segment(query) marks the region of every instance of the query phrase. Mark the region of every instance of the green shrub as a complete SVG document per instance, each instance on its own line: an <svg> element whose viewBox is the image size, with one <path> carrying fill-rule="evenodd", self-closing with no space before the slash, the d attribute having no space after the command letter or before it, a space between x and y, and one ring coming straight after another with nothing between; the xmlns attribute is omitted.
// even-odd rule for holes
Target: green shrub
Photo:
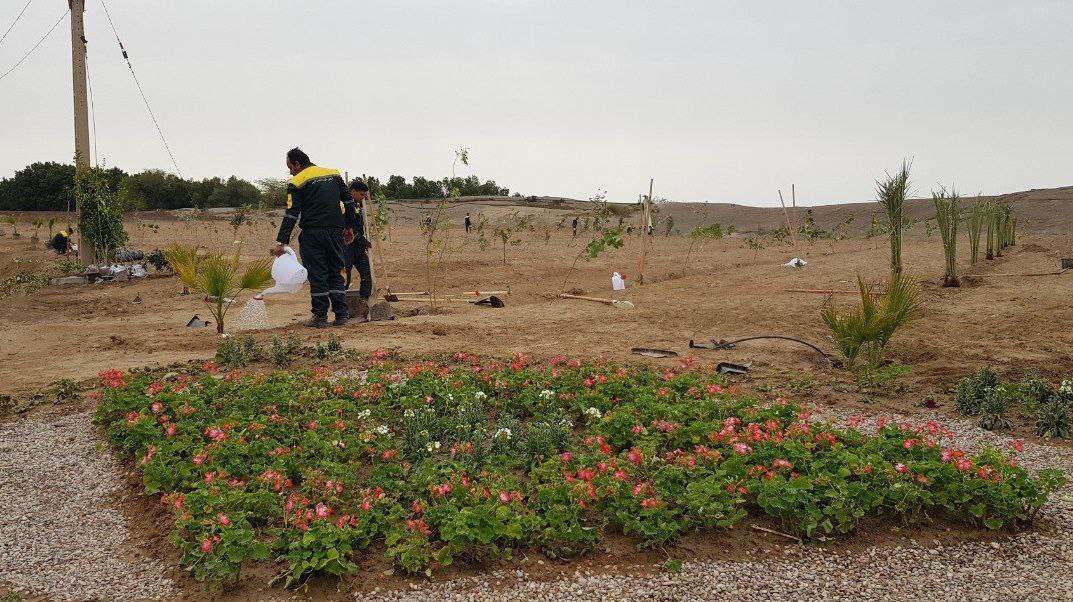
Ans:
<svg viewBox="0 0 1073 602"><path fill-rule="evenodd" d="M988 430L997 430L1009 428L1013 425L1005 415L1010 404L1011 398L1011 392L1005 385L997 385L986 390L980 409L981 417L980 426Z"/></svg>
<svg viewBox="0 0 1073 602"><path fill-rule="evenodd" d="M979 369L971 375L960 380L956 388L956 408L958 412L968 415L976 415L980 413L988 391L999 385L999 375L990 366Z"/></svg>

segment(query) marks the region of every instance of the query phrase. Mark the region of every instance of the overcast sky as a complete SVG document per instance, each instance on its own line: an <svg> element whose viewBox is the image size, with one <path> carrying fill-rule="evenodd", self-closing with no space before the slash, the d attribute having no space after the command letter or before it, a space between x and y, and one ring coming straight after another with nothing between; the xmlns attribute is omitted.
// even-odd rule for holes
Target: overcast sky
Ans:
<svg viewBox="0 0 1073 602"><path fill-rule="evenodd" d="M377 2L294 0L108 0L112 15L184 176L285 177L283 153L298 144L318 163L360 174L442 177L451 171L455 148L470 147L471 165L458 171L491 179L522 193L586 198L605 188L613 200L635 199L652 177L657 197L778 205L777 189L796 184L800 203L813 204L871 199L875 179L913 157L916 193L953 182L965 193L996 193L1073 184L1073 0L823 1L382 0ZM0 82L0 177L36 160L70 161L73 151L69 27L65 21L21 67ZM87 0L86 19L100 161L132 171L153 167L174 171L127 71L98 0ZM65 0L35 0L0 49L0 74L14 64L67 8ZM26 2L0 0L0 36Z"/></svg>

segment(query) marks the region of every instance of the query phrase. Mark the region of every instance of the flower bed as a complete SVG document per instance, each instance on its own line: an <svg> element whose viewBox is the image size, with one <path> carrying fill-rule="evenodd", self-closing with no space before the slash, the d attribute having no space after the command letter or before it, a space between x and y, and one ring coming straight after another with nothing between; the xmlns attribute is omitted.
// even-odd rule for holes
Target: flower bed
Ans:
<svg viewBox="0 0 1073 602"><path fill-rule="evenodd" d="M1029 521L1065 479L1056 470L1030 475L1007 452L991 449L972 457L954 448L945 431L932 422L919 429L884 423L875 436L810 420L809 410L788 400L766 402L741 395L710 372L687 365L664 372L601 361L556 360L538 365L521 356L505 363L486 363L462 353L444 362L396 363L380 352L368 359L367 371L257 374L218 373L210 363L199 373L156 380L107 372L97 417L113 444L138 464L146 490L174 508L173 540L183 551L183 561L198 579L231 579L248 560L279 558L292 585L320 573L341 574L355 569L354 554L376 544L402 570L422 573L455 562L509 557L514 550L537 548L550 557L571 557L591 551L609 530L635 537L641 546L665 545L688 531L729 527L750 514L774 516L786 529L803 536L851 532L864 517L890 515L912 522L936 515L993 529L1020 526Z"/></svg>

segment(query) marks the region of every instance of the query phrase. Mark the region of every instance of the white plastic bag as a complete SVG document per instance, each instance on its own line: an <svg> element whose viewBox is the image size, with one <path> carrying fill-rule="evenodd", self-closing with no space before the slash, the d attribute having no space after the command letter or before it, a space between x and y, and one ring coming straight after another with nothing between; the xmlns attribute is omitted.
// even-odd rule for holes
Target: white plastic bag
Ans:
<svg viewBox="0 0 1073 602"><path fill-rule="evenodd" d="M307 280L308 271L298 262L295 251L287 245L284 249L284 253L274 260L271 271L275 285L264 291L260 295L276 293L292 293L300 290Z"/></svg>
<svg viewBox="0 0 1073 602"><path fill-rule="evenodd" d="M618 272L614 272L612 279L612 286L613 290L624 290L626 287L624 280Z"/></svg>
<svg viewBox="0 0 1073 602"><path fill-rule="evenodd" d="M800 268L807 265L806 261L795 257L788 262L782 265L784 267Z"/></svg>

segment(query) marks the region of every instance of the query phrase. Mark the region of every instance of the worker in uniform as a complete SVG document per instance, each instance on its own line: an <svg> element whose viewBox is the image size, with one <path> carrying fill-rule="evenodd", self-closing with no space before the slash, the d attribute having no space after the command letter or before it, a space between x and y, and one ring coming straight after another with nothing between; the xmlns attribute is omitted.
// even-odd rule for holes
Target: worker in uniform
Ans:
<svg viewBox="0 0 1073 602"><path fill-rule="evenodd" d="M344 255L345 273L345 288L350 291L352 279L352 269L356 267L360 278L359 295L359 308L351 308L350 315L355 317L367 313L368 301L372 293L373 286L370 261L368 252L372 245L365 233L363 212L361 208L363 203L369 199L369 187L361 178L355 178L349 185L350 194L356 205L357 225L354 230L355 235L353 241L346 246Z"/></svg>
<svg viewBox="0 0 1073 602"><path fill-rule="evenodd" d="M286 154L286 165L292 177L287 186L287 207L279 230L273 255L282 255L296 223L301 229L298 240L301 260L308 273L313 317L308 325L315 328L328 327L327 314L330 308L335 316L334 324L338 326L347 324L349 314L345 297L345 286L342 274L344 267L344 246L353 242L357 221L354 201L345 182L337 170L318 166L312 163L308 155L298 148L293 148Z"/></svg>

